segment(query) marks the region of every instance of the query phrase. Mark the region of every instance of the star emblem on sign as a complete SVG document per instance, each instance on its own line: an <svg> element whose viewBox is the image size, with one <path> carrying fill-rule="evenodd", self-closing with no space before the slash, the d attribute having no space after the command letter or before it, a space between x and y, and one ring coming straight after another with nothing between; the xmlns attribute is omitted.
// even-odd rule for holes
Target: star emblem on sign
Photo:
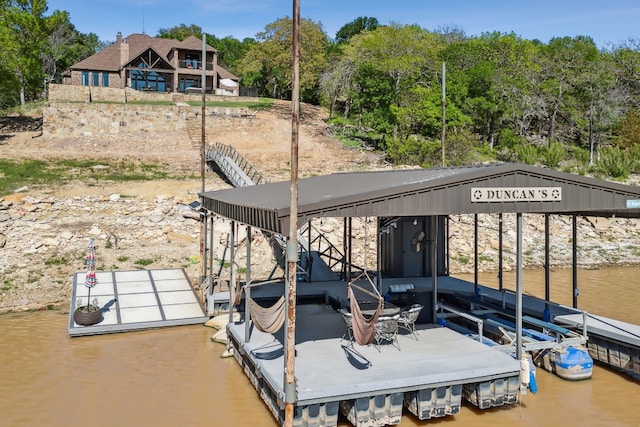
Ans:
<svg viewBox="0 0 640 427"><path fill-rule="evenodd" d="M553 189L552 192L552 198L554 199L558 199L559 197L559 190L557 189Z"/></svg>
<svg viewBox="0 0 640 427"><path fill-rule="evenodd" d="M482 194L481 190L478 190L478 189L474 191L473 196L474 200L479 200L481 198Z"/></svg>

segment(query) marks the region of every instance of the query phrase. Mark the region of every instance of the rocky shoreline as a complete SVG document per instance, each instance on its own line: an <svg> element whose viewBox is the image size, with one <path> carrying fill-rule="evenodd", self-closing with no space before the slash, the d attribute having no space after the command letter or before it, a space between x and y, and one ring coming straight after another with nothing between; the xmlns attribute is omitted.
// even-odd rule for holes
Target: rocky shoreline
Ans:
<svg viewBox="0 0 640 427"><path fill-rule="evenodd" d="M94 237L97 248L97 269L107 270L184 268L192 283L197 284L200 273L200 223L186 205L197 199L201 184L199 179L188 179L121 183L90 182L53 183L49 187L26 188L0 198L0 312L42 309L51 306L69 307L71 293L71 279L74 272L83 271L87 240ZM145 133L128 135L51 139L40 137L38 131L25 131L1 139L0 152L7 159L101 158L110 161L123 159L163 165L170 174L196 176L199 172L199 150L184 132ZM211 139L233 146L270 181L289 179L288 162L290 158L290 121L288 105L278 102L271 111L262 111L250 121L234 118L209 120ZM324 110L305 105L305 118L300 135L300 176L389 168L379 156L362 150L344 148L340 142L325 135ZM578 218L578 265L585 268L614 265L640 264L640 221L617 218ZM469 273L474 269L473 216L452 216L449 223L450 274ZM498 215L479 215L478 259L480 271L494 271L498 264ZM544 216L525 215L523 235L523 261L526 268L541 268L544 263ZM551 268L571 267L572 262L572 217L553 216L551 223ZM252 249L252 278L266 277L273 267L273 253L259 231L254 230ZM515 264L516 242L515 215L505 215L503 226L504 270L510 270ZM214 255L224 278L227 259L222 262L228 227L216 221L216 244ZM325 220L317 227L340 247L342 220ZM218 177L207 171L207 190L229 187ZM370 236L366 253L369 268L375 268L375 243ZM362 242L365 230L354 223L354 240ZM364 248L356 243L352 257L362 261ZM244 251L238 250L237 266L245 266Z"/></svg>
<svg viewBox="0 0 640 427"><path fill-rule="evenodd" d="M69 305L72 273L84 270L84 259L88 238L94 238L97 246L97 269L102 270L130 270L142 268L184 268L192 276L197 273L199 243L199 226L198 215L183 207L197 196L188 194L157 196L149 201L138 197L123 197L119 194L91 195L68 197L50 196L24 191L0 198L0 262L3 266L0 282L0 312L37 309L53 305Z"/></svg>
<svg viewBox="0 0 640 427"><path fill-rule="evenodd" d="M41 309L52 306L68 306L71 295L71 278L74 272L84 270L84 259L88 238L94 238L97 246L97 266L99 270L119 270L183 268L194 284L198 281L200 265L199 242L201 229L197 214L186 205L197 199L197 181L155 183L158 189L168 189L166 194L127 195L113 192L108 189L92 189L93 194L62 196L26 189L0 199L0 264L4 267L0 279L0 312ZM578 265L583 268L640 263L640 225L634 220L578 217ZM473 216L451 216L449 227L450 266L451 274L473 272ZM544 217L540 215L526 215L523 224L523 261L526 268L542 268L544 261ZM551 223L551 268L571 267L572 262L572 217L553 216ZM479 215L479 234L478 243L480 271L493 271L498 267L498 215ZM273 266L270 248L259 232L254 233L252 273L254 277L266 276ZM515 263L516 243L515 215L505 215L503 225L504 270L511 270ZM219 220L215 226L217 246L214 253L216 262L222 259L228 230ZM321 230L335 239L342 235L341 221L322 221ZM360 260L365 249L355 245L352 259ZM243 252L239 251L237 265L245 266ZM364 235L361 227L354 230L354 238ZM374 242L370 242L367 257L373 252ZM375 259L368 265L375 266Z"/></svg>

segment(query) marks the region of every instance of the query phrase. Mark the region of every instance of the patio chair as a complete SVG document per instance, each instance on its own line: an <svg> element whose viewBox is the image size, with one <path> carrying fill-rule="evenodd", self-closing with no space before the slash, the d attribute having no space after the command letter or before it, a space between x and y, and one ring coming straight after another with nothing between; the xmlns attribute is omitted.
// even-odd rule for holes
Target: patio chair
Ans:
<svg viewBox="0 0 640 427"><path fill-rule="evenodd" d="M398 313L394 316L380 316L375 326L376 328L376 332L374 340L374 345L380 352L380 345L382 341L387 341L400 350L400 347L397 339L398 329L398 324L400 316Z"/></svg>
<svg viewBox="0 0 640 427"><path fill-rule="evenodd" d="M345 309L340 309L339 312L341 314L346 326L347 330L343 335L341 339L344 340L348 340L350 345L353 345L354 341L352 323L353 325L353 316L350 312Z"/></svg>
<svg viewBox="0 0 640 427"><path fill-rule="evenodd" d="M405 310L400 313L399 323L398 327L407 330L417 341L418 339L416 332L415 324L423 307L422 305L418 304L414 304L407 310Z"/></svg>

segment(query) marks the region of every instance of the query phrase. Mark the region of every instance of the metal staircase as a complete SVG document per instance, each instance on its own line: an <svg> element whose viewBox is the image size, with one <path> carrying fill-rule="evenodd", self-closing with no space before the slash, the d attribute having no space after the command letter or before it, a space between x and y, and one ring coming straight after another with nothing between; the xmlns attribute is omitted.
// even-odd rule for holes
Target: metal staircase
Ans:
<svg viewBox="0 0 640 427"><path fill-rule="evenodd" d="M334 271L336 269L345 272L345 256L323 234L308 223L301 227L297 237L299 257L298 268L298 274L299 280L310 281L323 281L340 280L341 274ZM244 158L233 147L219 143L207 146L205 150L205 160L209 166L231 185L235 187L242 187L263 184L269 182ZM272 248L277 264L271 274L279 267L285 271L286 265L286 237L282 235L263 230L262 232ZM306 234L310 239L305 238Z"/></svg>

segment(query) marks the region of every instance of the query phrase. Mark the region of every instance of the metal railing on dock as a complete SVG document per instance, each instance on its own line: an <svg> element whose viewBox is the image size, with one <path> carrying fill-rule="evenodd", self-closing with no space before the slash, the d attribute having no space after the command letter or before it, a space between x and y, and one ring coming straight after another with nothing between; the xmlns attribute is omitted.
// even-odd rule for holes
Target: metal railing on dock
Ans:
<svg viewBox="0 0 640 427"><path fill-rule="evenodd" d="M311 281L317 276L313 274L313 260L321 259L325 266L316 265L315 270L320 274L322 280L336 280L340 277L336 272L335 277L328 277L327 270L333 271L338 266L344 271L345 265L345 255L318 230L309 223L305 223L298 234L298 242L299 260L306 260L306 265L298 264L298 272L307 281ZM236 150L232 146L218 143L205 147L205 161L234 187L243 187L264 184L269 181L245 158ZM279 234L263 231L263 234L270 244L279 267L284 268L285 260L284 253L286 246L286 238ZM313 256L314 251L319 256Z"/></svg>

